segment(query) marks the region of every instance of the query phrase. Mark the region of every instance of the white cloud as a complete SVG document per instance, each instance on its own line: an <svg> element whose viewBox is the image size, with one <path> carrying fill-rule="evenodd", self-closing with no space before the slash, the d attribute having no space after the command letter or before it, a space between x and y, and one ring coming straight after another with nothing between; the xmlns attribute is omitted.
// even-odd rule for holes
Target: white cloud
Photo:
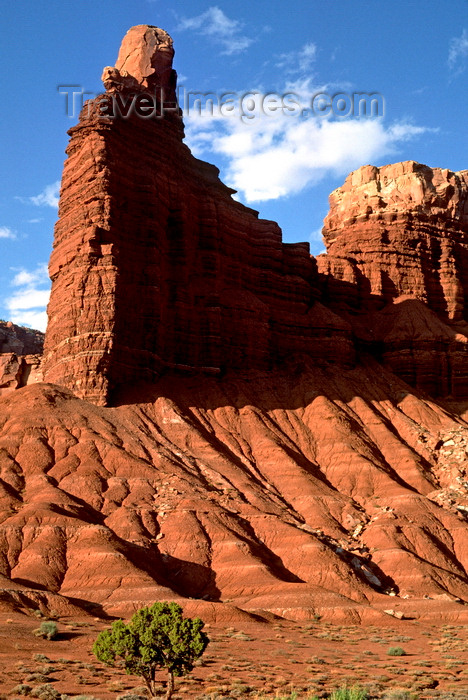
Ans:
<svg viewBox="0 0 468 700"><path fill-rule="evenodd" d="M321 84L312 72L318 48L315 43L308 42L298 50L277 55L275 59L281 82L274 86L278 106L276 110L266 109L263 90L236 91L230 111L222 94L218 95L218 104L212 110L206 104L201 112L192 105L183 104L187 143L197 157L224 162L223 180L239 192L237 199L250 203L277 199L298 193L329 175L342 176L361 166L397 153L402 143L437 130L415 125L404 119L389 125L384 122L385 99L379 94L356 91L352 84ZM213 18L218 17L221 33L239 32L238 22L228 19L217 7L182 23L182 28L211 32L215 25ZM319 93L326 96L335 108L326 116L321 116ZM350 109L338 114L341 95L346 97L344 103Z"/></svg>
<svg viewBox="0 0 468 700"><path fill-rule="evenodd" d="M323 243L323 241L322 228L318 228L311 232L310 236L309 237L310 242L317 243Z"/></svg>
<svg viewBox="0 0 468 700"><path fill-rule="evenodd" d="M11 282L12 286L27 286L49 284L48 268L46 263L42 263L37 266L35 270L29 271L23 268L19 269Z"/></svg>
<svg viewBox="0 0 468 700"><path fill-rule="evenodd" d="M6 305L10 310L15 312L44 307L47 305L49 297L49 290L41 290L34 288L27 288L16 293L8 299Z"/></svg>
<svg viewBox="0 0 468 700"><path fill-rule="evenodd" d="M59 202L60 181L57 181L45 187L43 191L38 195L27 198L31 203L37 206L44 206L57 207ZM22 198L24 202L24 198Z"/></svg>
<svg viewBox="0 0 468 700"><path fill-rule="evenodd" d="M462 73L465 69L466 60L468 57L468 31L464 28L460 37L455 37L451 39L449 47L449 53L448 60L449 68L457 74Z"/></svg>
<svg viewBox="0 0 468 700"><path fill-rule="evenodd" d="M16 239L16 234L9 228L4 226L0 226L0 238L3 239L12 239L12 240Z"/></svg>
<svg viewBox="0 0 468 700"><path fill-rule="evenodd" d="M48 302L50 291L50 284L46 264L41 263L34 270L18 269L10 285L14 288L12 295L5 299L3 304L8 311L9 320L21 325L26 325L44 331L47 323L47 316L45 308Z"/></svg>
<svg viewBox="0 0 468 700"><path fill-rule="evenodd" d="M365 164L370 163L396 151L401 143L429 131L425 128L402 122L386 127L381 118L367 119L334 119L312 116L287 116L281 110L269 116L258 111L252 120L242 120L238 116L224 117L220 115L190 116L187 120L187 142L197 155L205 157L208 151L225 157L227 165L227 171L224 177L228 184L240 192L244 201L249 203L276 199L298 193L307 187L316 183L328 174L343 175Z"/></svg>
<svg viewBox="0 0 468 700"><path fill-rule="evenodd" d="M189 18L185 18L180 21L178 27L179 31L197 31L201 34L210 38L223 47L223 55L230 55L242 52L253 43L254 40L242 34L243 25L240 21L229 18L218 6L212 6L202 14Z"/></svg>
<svg viewBox="0 0 468 700"><path fill-rule="evenodd" d="M47 314L45 310L41 311L31 310L33 311L28 311L24 310L24 311L12 313L10 320L15 324L29 327L40 331L45 332L47 325Z"/></svg>
<svg viewBox="0 0 468 700"><path fill-rule="evenodd" d="M278 61L275 66L283 69L288 73L300 72L304 73L310 71L315 60L317 49L316 45L312 43L306 43L300 50L282 54L278 57Z"/></svg>

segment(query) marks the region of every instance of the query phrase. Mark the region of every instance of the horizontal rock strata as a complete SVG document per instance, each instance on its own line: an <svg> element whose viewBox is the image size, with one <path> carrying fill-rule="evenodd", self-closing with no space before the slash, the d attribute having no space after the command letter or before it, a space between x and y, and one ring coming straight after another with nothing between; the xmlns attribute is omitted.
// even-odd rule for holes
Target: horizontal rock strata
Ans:
<svg viewBox="0 0 468 700"><path fill-rule="evenodd" d="M43 333L16 325L10 322L0 321L0 396L33 382L41 381L42 375L40 368L44 337Z"/></svg>
<svg viewBox="0 0 468 700"><path fill-rule="evenodd" d="M58 383L97 403L105 403L118 386L140 380L153 380L163 368L194 369L218 373L228 368L269 368L296 352L333 357L345 364L352 364L355 358L349 326L324 309L313 310L318 295L315 264L307 243L283 244L279 227L232 199L233 191L222 184L215 167L194 158L182 141L183 127L177 108L162 118L145 119L133 114L125 118L108 118L99 112L102 96L83 109L79 124L71 129L64 174L50 272L53 282L45 347L44 374L47 381ZM128 74L119 79L120 68L108 83L109 69L104 70L109 97L117 94L131 100ZM134 67L139 94L145 94L145 70ZM117 65L132 67L123 57ZM159 86L154 75L150 87ZM168 68L165 64L166 93ZM167 46L165 61L171 55Z"/></svg>
<svg viewBox="0 0 468 700"><path fill-rule="evenodd" d="M328 253L316 259L326 303L357 318L352 324L358 338L401 377L434 395L468 396L468 308L466 304L468 292L468 171L453 172L408 161L382 167L365 166L350 174L343 185L330 195L330 211L325 220L323 233Z"/></svg>
<svg viewBox="0 0 468 700"><path fill-rule="evenodd" d="M135 382L154 381L164 369L220 374L229 369L272 369L297 353L351 367L358 352L368 351L409 382L435 395L468 396L468 325L464 302L468 290L468 171L454 173L410 161L380 168L365 166L349 176L344 185L332 194L323 233L329 254L312 259L307 244L283 244L279 227L232 199L233 191L220 182L217 168L194 158L183 142L183 125L175 97L176 75L172 68L173 48L169 34L155 27L140 24L126 34L115 67L106 67L102 76L107 92L85 106L78 125L70 131L50 272L53 281L43 367L46 380L70 388L79 396L103 405L114 400L121 389ZM150 100L155 108L148 119Z"/></svg>

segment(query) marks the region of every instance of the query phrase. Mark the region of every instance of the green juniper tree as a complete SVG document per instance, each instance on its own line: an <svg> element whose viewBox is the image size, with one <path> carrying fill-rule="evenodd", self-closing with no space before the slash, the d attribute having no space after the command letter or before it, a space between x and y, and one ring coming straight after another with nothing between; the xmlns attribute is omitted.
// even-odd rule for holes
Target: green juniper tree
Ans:
<svg viewBox="0 0 468 700"><path fill-rule="evenodd" d="M209 641L207 636L203 631L204 623L198 618L182 618L182 608L175 603L157 602L150 607L142 608L135 613L127 625L121 619L113 623L111 630L105 630L99 634L93 646L93 652L99 660L111 666L115 664L117 658L122 658L126 673L143 677L151 696L155 698L156 684L155 674L159 668L167 670L166 692L165 699L170 700L174 689L174 676L182 676L191 671L195 662L203 653Z"/></svg>

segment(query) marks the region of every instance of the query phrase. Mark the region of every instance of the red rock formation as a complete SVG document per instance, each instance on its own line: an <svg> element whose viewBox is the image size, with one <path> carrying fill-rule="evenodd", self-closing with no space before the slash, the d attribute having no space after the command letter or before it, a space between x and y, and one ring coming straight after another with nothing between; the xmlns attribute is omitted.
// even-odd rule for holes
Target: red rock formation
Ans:
<svg viewBox="0 0 468 700"><path fill-rule="evenodd" d="M434 395L468 396L468 314L466 303L468 292L468 170L457 173L408 161L382 167L365 166L350 174L343 185L330 195L330 211L325 220L323 232L328 252L317 259L326 302L334 309L356 316L352 324L356 335L390 367L408 381Z"/></svg>
<svg viewBox="0 0 468 700"><path fill-rule="evenodd" d="M71 129L50 271L53 282L45 350L44 375L47 380L68 387L78 395L104 405L123 387L136 381L152 381L166 368L219 373L228 368L267 368L276 366L296 352L350 366L355 358L354 335L359 349L366 348L409 382L436 395L468 396L468 320L465 316L465 292L468 288L468 171L454 173L409 162L377 168L368 165L349 175L343 187L332 193L323 231L329 254L318 257L318 271L306 244L282 244L280 228L232 199L232 191L220 182L217 168L194 158L183 142L183 124L175 100L176 75L172 68L172 39L161 29L140 24L127 32L115 67L104 68L103 79L107 92L83 109L79 124ZM393 301L410 296L414 300L395 307Z"/></svg>
<svg viewBox="0 0 468 700"><path fill-rule="evenodd" d="M15 586L45 592L95 612L123 615L156 599L181 599L189 611L198 599L198 611L207 617L236 616L236 611L270 611L290 619L310 619L315 613L336 621L377 621L388 608L416 618L440 621L442 599L449 620L467 622L466 608L450 599L468 601L467 567L468 499L463 483L465 469L457 454L468 448L467 427L431 402L411 394L409 387L375 363L366 369L318 368L313 364L289 364L283 371L232 373L221 379L205 377L167 377L143 394L140 387L134 391L140 403L111 408L96 407L57 387L42 384L27 387L0 400L0 573Z"/></svg>
<svg viewBox="0 0 468 700"><path fill-rule="evenodd" d="M19 355L23 355L42 354L44 339L44 334L39 331L16 325L11 322L0 321L0 354L5 353L15 353Z"/></svg>
<svg viewBox="0 0 468 700"><path fill-rule="evenodd" d="M183 126L173 96L172 41L162 30L142 25L129 31L115 68L104 69L107 94L92 102L71 132L50 270L53 280L44 363L46 379L63 387L35 384L0 399L0 575L6 604L66 608L70 603L101 613L124 614L155 599L176 598L212 619L267 610L294 620L320 614L335 620L379 622L385 613L440 620L442 599L447 619L467 622L468 583L466 459L468 440L467 424L412 389L362 350L371 352L410 382L436 392L467 391L463 308L460 289L465 289L466 175L431 170L413 163L358 171L333 197L325 232L330 254L319 258L319 276L306 244L283 245L279 228L233 200L214 167L196 160L182 142ZM153 117L109 115L149 97L154 90L157 110ZM107 409L76 397L66 389L101 404L119 389L119 405ZM192 370L182 378L175 372L157 377L165 368ZM354 358L354 340L362 362L349 368Z"/></svg>
<svg viewBox="0 0 468 700"><path fill-rule="evenodd" d="M438 168L433 169L412 161L381 167L365 166L350 174L343 185L330 195L330 211L325 220L323 233L329 255L350 259L363 278L361 294L363 298L373 295L388 302L401 295L409 294L427 303L430 308L452 321L465 321L465 291L468 287L468 170L456 173Z"/></svg>
<svg viewBox="0 0 468 700"><path fill-rule="evenodd" d="M40 370L41 355L43 346L44 336L41 332L18 326L10 322L0 321L0 396L33 382L41 381L42 376Z"/></svg>
<svg viewBox="0 0 468 700"><path fill-rule="evenodd" d="M312 309L317 296L315 262L310 256L308 244L283 244L278 224L259 219L256 212L231 199L232 191L220 182L217 168L194 158L182 141L183 128L179 113L172 103L170 63L173 46L166 34L157 28L137 27L130 31L122 47L117 67L135 71L119 79L120 71L113 72L106 99L101 96L83 110L79 124L70 130L71 139L63 175L59 214L49 272L53 281L45 346L44 379L70 388L79 396L104 404L117 387L140 380L155 380L163 367L219 372L227 368L269 368L297 351L353 364L354 355L349 326L326 311ZM136 97L147 94L144 89L163 87L163 104L156 89L159 114L149 120L133 113L126 118L106 117L116 95L131 101L137 85ZM132 62L124 56L138 57L138 48L144 55Z"/></svg>

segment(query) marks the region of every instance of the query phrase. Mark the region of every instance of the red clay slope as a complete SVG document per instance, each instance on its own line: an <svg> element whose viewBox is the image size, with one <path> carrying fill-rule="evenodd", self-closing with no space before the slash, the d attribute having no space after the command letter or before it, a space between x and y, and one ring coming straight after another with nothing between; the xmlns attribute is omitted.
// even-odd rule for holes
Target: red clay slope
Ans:
<svg viewBox="0 0 468 700"><path fill-rule="evenodd" d="M139 404L126 397L126 404L115 408L97 407L60 388L42 384L21 389L0 400L1 537L1 573L17 587L48 591L92 611L121 614L158 598L192 598L188 609L202 610L207 617L236 617L236 609L253 612L268 610L291 619L309 618L317 613L336 620L374 620L389 608L413 617L432 618L444 609L447 619L468 621L468 581L468 536L465 460L459 457L468 447L468 427L429 401L414 396L408 386L371 361L366 369L342 370L297 363L273 374L257 372L229 375L222 380L198 377L161 380L145 397L142 387L134 388Z"/></svg>

